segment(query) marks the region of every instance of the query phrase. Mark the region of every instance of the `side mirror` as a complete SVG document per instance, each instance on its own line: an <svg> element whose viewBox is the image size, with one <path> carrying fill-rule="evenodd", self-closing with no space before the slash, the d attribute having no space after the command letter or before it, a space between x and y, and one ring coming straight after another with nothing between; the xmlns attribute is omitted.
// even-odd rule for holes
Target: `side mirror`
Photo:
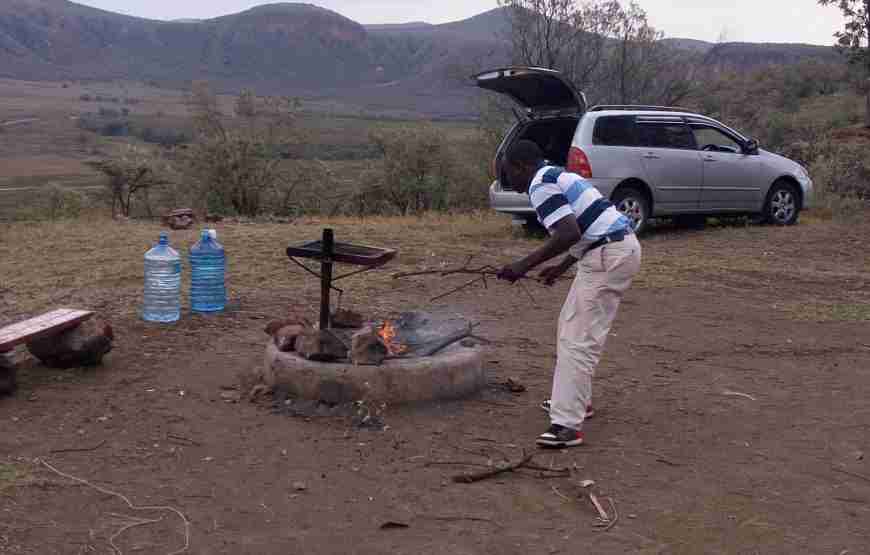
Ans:
<svg viewBox="0 0 870 555"><path fill-rule="evenodd" d="M754 155L758 154L759 148L759 142L755 139L749 139L743 146L743 151L745 154Z"/></svg>

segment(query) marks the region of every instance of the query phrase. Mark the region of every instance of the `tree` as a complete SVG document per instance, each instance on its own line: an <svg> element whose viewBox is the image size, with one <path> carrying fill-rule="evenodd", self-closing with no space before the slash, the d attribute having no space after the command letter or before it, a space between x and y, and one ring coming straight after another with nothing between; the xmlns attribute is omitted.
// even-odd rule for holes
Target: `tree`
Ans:
<svg viewBox="0 0 870 555"><path fill-rule="evenodd" d="M865 125L870 129L870 75L870 0L817 0L822 6L834 5L839 8L846 20L843 30L836 32L834 36L838 39L837 48L847 55L850 62L859 68L861 76L866 79L862 85L866 96L866 104Z"/></svg>
<svg viewBox="0 0 870 555"><path fill-rule="evenodd" d="M558 69L594 103L639 103L672 104L682 101L696 87L695 73L704 57L672 48L662 42L663 34L651 26L643 9L633 1L625 8L619 0L499 0L500 5L507 8L510 21L509 41L512 47L514 63Z"/></svg>
<svg viewBox="0 0 870 555"><path fill-rule="evenodd" d="M289 174L282 166L282 153L287 145L299 139L295 123L298 101L287 98L265 98L256 106L254 92L244 91L236 103L236 118L229 122L221 111L216 97L205 83L196 83L188 100L188 107L193 115L195 130L193 143L178 155L182 170L195 186L200 211L222 211L229 210L241 215L256 216L262 211L266 198L281 188L284 195L293 187Z"/></svg>
<svg viewBox="0 0 870 555"><path fill-rule="evenodd" d="M579 4L574 0L499 0L499 5L507 9L510 26L508 39L512 46L514 63L561 70L580 90L589 86L595 73L601 66L604 59L607 38L612 34L622 9L617 0L601 0Z"/></svg>
<svg viewBox="0 0 870 555"><path fill-rule="evenodd" d="M149 150L139 147L128 145L118 157L89 163L93 167L103 174L107 179L106 186L112 200L112 217L116 216L118 209L123 217L127 217L131 215L134 199L140 199L144 204L146 213L149 217L153 216L149 195L152 188L171 183L166 177L160 162Z"/></svg>

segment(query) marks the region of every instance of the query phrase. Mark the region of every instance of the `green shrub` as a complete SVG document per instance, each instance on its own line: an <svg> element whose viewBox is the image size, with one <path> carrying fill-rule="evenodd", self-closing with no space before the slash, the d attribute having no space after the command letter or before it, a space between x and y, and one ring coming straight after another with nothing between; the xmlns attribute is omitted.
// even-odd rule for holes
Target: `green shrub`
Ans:
<svg viewBox="0 0 870 555"><path fill-rule="evenodd" d="M49 220L70 219L78 217L81 213L85 203L85 199L81 193L58 185L49 185L45 191L45 206L44 217Z"/></svg>

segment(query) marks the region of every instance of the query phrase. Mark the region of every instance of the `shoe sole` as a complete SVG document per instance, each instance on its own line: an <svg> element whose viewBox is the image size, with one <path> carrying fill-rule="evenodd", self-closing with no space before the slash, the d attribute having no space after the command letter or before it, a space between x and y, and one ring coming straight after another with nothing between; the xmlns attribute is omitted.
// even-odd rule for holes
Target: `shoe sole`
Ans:
<svg viewBox="0 0 870 555"><path fill-rule="evenodd" d="M554 441L539 439L536 440L536 444L542 447L553 449L559 449L578 446L583 445L584 441L583 439L579 439L568 441Z"/></svg>

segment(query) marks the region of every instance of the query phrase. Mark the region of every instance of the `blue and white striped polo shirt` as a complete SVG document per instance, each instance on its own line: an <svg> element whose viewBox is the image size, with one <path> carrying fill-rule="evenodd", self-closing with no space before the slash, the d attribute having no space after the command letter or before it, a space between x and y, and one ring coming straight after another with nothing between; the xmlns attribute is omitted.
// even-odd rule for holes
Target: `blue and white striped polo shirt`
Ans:
<svg viewBox="0 0 870 555"><path fill-rule="evenodd" d="M534 176L529 189L530 198L539 220L548 230L558 221L567 216L573 215L577 220L583 236L580 242L572 248L572 254L582 254L587 246L609 234L621 231L632 232L632 226L630 220L616 209L597 189L579 175L565 171L562 167L544 166Z"/></svg>

